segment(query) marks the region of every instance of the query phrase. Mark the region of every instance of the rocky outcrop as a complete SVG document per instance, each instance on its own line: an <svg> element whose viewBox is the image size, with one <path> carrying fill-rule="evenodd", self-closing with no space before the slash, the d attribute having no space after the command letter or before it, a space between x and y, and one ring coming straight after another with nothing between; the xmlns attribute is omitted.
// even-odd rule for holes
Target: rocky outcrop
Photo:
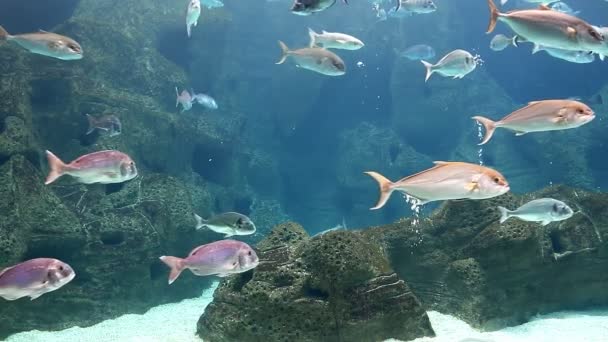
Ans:
<svg viewBox="0 0 608 342"><path fill-rule="evenodd" d="M434 335L427 316L407 284L392 271L380 245L366 239L358 233L345 231L331 232L311 239L301 226L293 223L287 223L275 227L269 235L257 245L261 262L255 270L224 280L214 294L214 299L198 321L198 335L206 341L214 342L223 341L379 341L389 338L405 340Z"/></svg>
<svg viewBox="0 0 608 342"><path fill-rule="evenodd" d="M507 195L484 201L448 201L427 219L423 219L416 225L409 219L390 225L365 231L367 237L384 241L394 269L407 282L426 308L454 315L481 329L490 330L523 323L535 315L561 310L586 309L592 306L604 306L608 304L608 275L605 271L608 265L608 219L605 208L608 201L608 194L594 193L562 187L550 187L538 192L523 196ZM499 214L495 206L500 205L514 209L533 198L550 197L563 200L577 212L572 218L543 227L537 223L529 223L513 218L502 224L498 223Z"/></svg>

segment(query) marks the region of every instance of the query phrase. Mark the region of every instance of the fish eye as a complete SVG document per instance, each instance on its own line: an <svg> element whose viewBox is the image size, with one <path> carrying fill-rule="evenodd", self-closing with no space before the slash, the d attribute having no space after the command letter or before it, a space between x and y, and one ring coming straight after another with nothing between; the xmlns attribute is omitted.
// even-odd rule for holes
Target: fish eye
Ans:
<svg viewBox="0 0 608 342"><path fill-rule="evenodd" d="M59 268L60 271L63 271L64 269L63 265L62 267L61 265Z"/></svg>
<svg viewBox="0 0 608 342"><path fill-rule="evenodd" d="M237 262L236 261L231 265L236 266L237 264Z"/></svg>
<svg viewBox="0 0 608 342"><path fill-rule="evenodd" d="M500 184L501 183L501 179L499 177L495 177L493 180L496 184Z"/></svg>
<svg viewBox="0 0 608 342"><path fill-rule="evenodd" d="M604 40L604 38L602 34L595 30L595 29L592 28L588 31L591 36L597 40L602 41Z"/></svg>
<svg viewBox="0 0 608 342"><path fill-rule="evenodd" d="M250 252L249 250L248 255L251 256L252 254L251 250Z"/></svg>

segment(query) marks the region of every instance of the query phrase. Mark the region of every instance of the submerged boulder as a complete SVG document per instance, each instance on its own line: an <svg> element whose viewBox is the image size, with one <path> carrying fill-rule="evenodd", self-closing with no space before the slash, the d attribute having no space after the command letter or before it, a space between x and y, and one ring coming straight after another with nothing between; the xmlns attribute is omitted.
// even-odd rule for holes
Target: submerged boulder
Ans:
<svg viewBox="0 0 608 342"><path fill-rule="evenodd" d="M363 237L359 232L338 231L311 238L302 227L294 223L286 223L275 227L269 235L257 245L261 262L255 270L229 278L222 282L214 294L214 299L198 322L198 334L206 341L214 342L221 341L379 341L390 338L408 340L423 336L435 336L428 317L408 285L393 272L380 245Z"/></svg>

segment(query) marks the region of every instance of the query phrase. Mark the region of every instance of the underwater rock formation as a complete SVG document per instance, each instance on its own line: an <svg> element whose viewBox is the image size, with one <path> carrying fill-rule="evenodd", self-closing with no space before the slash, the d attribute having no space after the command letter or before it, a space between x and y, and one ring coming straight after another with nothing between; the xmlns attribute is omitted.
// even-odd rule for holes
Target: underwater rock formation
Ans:
<svg viewBox="0 0 608 342"><path fill-rule="evenodd" d="M407 282L426 308L453 315L480 329L491 330L523 323L531 319L534 315L562 310L579 309L608 305L608 272L608 217L605 209L608 204L608 195L604 193L593 193L560 186L552 187L524 196L505 195L494 199L481 201L448 201L427 219L423 219L415 226L410 219L363 232L371 239L384 240L394 269ZM564 201L576 212L572 218L543 227L538 223L529 223L513 218L499 225L498 205L514 209L533 198L550 197Z"/></svg>
<svg viewBox="0 0 608 342"><path fill-rule="evenodd" d="M225 341L380 341L389 338L408 340L423 336L434 336L428 317L406 283L392 271L380 245L366 240L359 233L346 231L331 232L311 239L302 227L294 223L286 223L275 227L269 235L257 245L261 263L255 270L224 280L214 294L214 301L208 306L198 322L198 334L206 341L214 342Z"/></svg>

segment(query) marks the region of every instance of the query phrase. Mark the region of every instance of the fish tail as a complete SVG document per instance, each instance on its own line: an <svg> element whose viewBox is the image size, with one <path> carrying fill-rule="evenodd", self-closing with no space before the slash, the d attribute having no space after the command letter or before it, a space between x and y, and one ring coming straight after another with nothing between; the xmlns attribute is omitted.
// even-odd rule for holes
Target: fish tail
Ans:
<svg viewBox="0 0 608 342"><path fill-rule="evenodd" d="M53 182L64 174L66 166L64 162L60 160L60 159L51 152L47 150L46 153L49 166L50 170L45 182L45 186Z"/></svg>
<svg viewBox="0 0 608 342"><path fill-rule="evenodd" d="M421 60L421 63L425 66L426 70L425 82L429 81L428 80L434 72L434 68L433 70L434 65L430 63L423 60Z"/></svg>
<svg viewBox="0 0 608 342"><path fill-rule="evenodd" d="M488 0L488 4L490 11L490 21L486 33L491 33L494 29L496 25L500 13L497 8L493 0Z"/></svg>
<svg viewBox="0 0 608 342"><path fill-rule="evenodd" d="M96 118L89 114L85 114L87 118L88 122L88 129L86 133L86 135L91 134L96 128L97 123Z"/></svg>
<svg viewBox="0 0 608 342"><path fill-rule="evenodd" d="M308 28L308 33L310 38L309 47L311 47L311 48L316 46L316 39L317 33L313 30L310 28Z"/></svg>
<svg viewBox="0 0 608 342"><path fill-rule="evenodd" d="M498 206L501 216L500 219L500 223L503 223L511 217L510 215L511 211L504 207L500 206Z"/></svg>
<svg viewBox="0 0 608 342"><path fill-rule="evenodd" d="M518 35L514 35L511 42L514 47L519 47L520 37Z"/></svg>
<svg viewBox="0 0 608 342"><path fill-rule="evenodd" d="M281 41L278 41L282 51L282 55L279 61L274 64L280 64L284 63L289 53L289 49L286 44Z"/></svg>
<svg viewBox="0 0 608 342"><path fill-rule="evenodd" d="M534 43L533 50L532 49L532 54L535 54L539 52L540 51L542 51L542 47L538 44Z"/></svg>
<svg viewBox="0 0 608 342"><path fill-rule="evenodd" d="M175 87L176 97L176 105L174 106L178 107L180 101L179 100L180 95L177 87Z"/></svg>
<svg viewBox="0 0 608 342"><path fill-rule="evenodd" d="M9 36L10 36L8 32L1 26L0 27L0 41L8 40Z"/></svg>
<svg viewBox="0 0 608 342"><path fill-rule="evenodd" d="M183 259L177 257L169 256L161 256L159 259L164 263L171 269L168 280L168 283L171 284L177 279L185 267L185 263Z"/></svg>
<svg viewBox="0 0 608 342"><path fill-rule="evenodd" d="M509 0L501 0L501 5L505 5L508 1Z"/></svg>
<svg viewBox="0 0 608 342"><path fill-rule="evenodd" d="M390 196L394 190L393 187L393 183L388 179L382 175L376 172L370 171L364 172L373 178L378 182L380 189L380 196L378 202L374 207L370 208L370 210L374 210L382 208L388 200Z"/></svg>
<svg viewBox="0 0 608 342"><path fill-rule="evenodd" d="M485 135L481 143L477 145L482 145L486 143L490 140L493 135L496 128L496 123L493 121L487 118L480 116L476 116L472 117L472 118L483 125L485 129Z"/></svg>
<svg viewBox="0 0 608 342"><path fill-rule="evenodd" d="M394 9L395 13L396 12L400 9L401 5L401 0L396 0L396 4L397 3L395 8Z"/></svg>
<svg viewBox="0 0 608 342"><path fill-rule="evenodd" d="M196 214L194 214L194 217L196 221L196 225L195 227L196 229L200 229L204 227L206 222L202 217Z"/></svg>

